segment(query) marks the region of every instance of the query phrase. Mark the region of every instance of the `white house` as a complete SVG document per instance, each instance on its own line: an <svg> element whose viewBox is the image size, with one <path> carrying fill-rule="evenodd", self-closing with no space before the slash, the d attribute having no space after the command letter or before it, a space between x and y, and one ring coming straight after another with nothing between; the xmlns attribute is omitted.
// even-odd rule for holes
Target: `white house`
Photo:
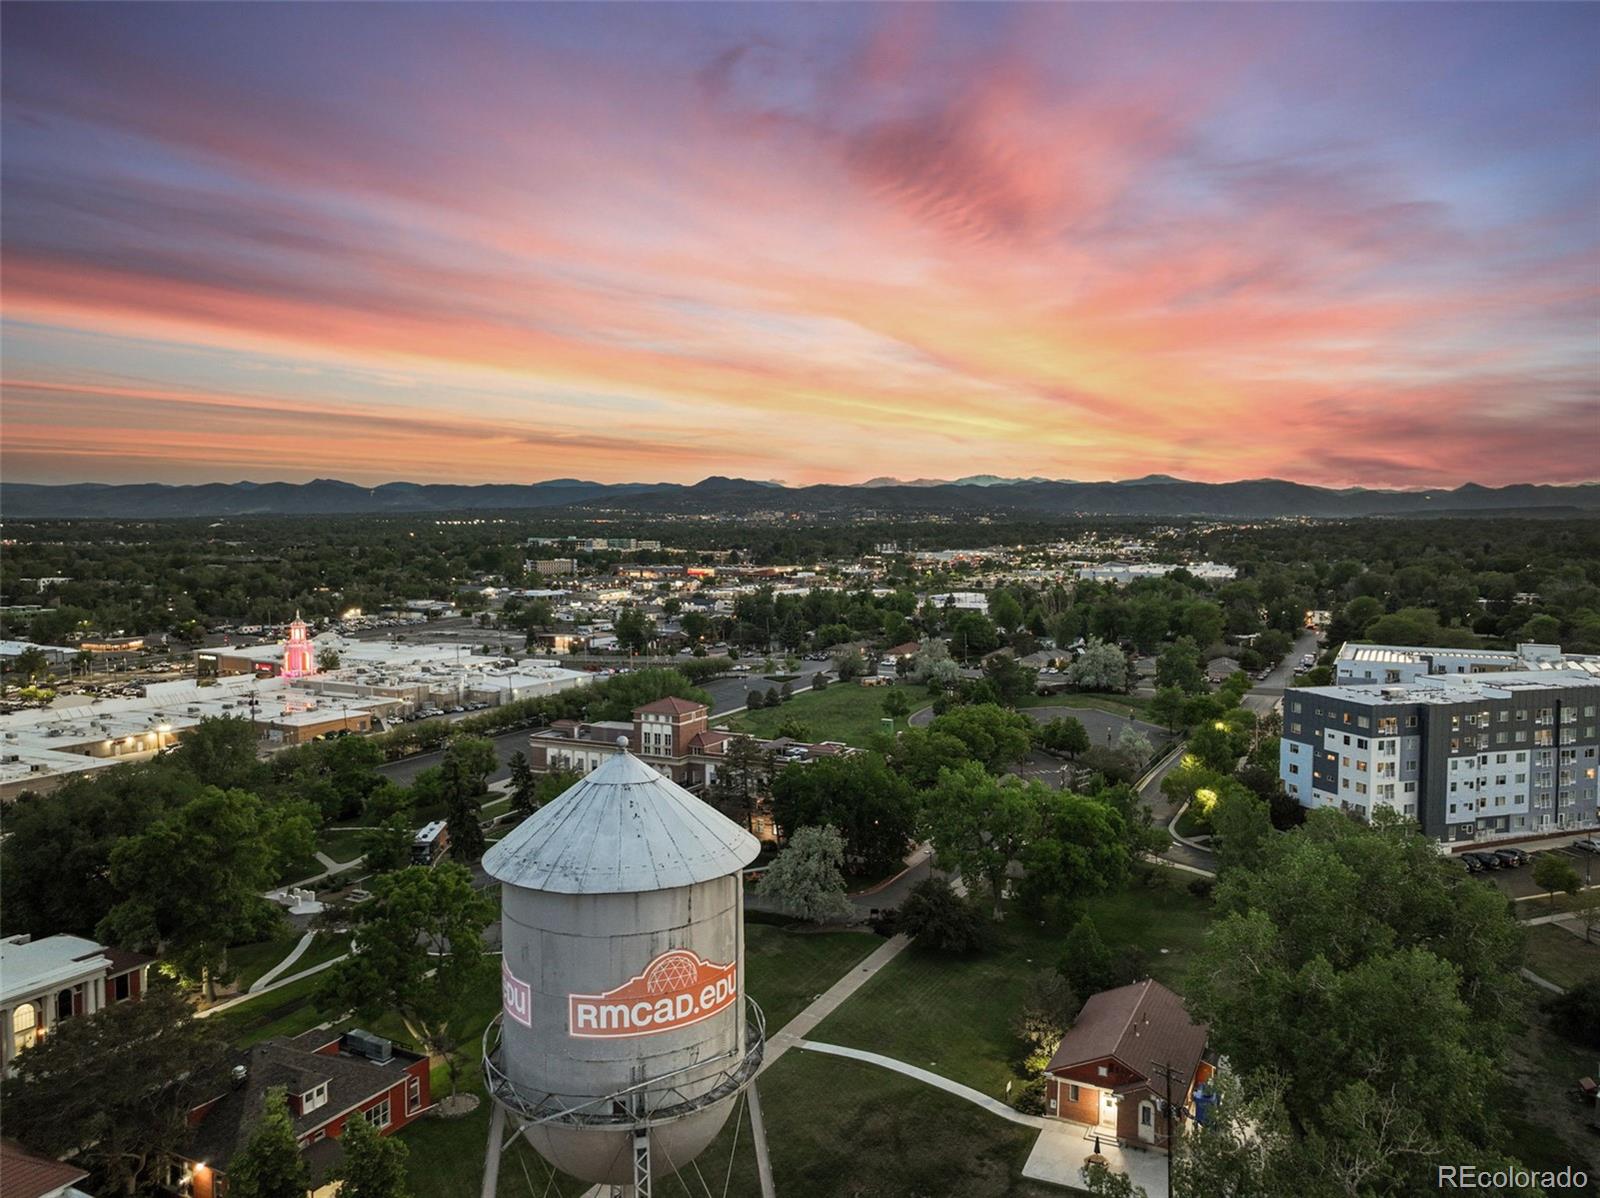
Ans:
<svg viewBox="0 0 1600 1198"><path fill-rule="evenodd" d="M152 958L69 935L55 935L34 941L24 934L0 939L0 1016L5 1034L0 1037L0 1060L9 1074L12 1058L45 1037L54 1027L68 1019L93 1013L116 1002L137 1000L144 991Z"/></svg>

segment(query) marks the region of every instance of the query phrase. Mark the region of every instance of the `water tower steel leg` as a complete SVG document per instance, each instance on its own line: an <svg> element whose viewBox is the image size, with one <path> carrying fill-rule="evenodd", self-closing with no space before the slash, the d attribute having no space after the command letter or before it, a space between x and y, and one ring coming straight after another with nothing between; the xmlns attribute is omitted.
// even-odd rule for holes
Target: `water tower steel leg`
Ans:
<svg viewBox="0 0 1600 1198"><path fill-rule="evenodd" d="M651 1198L651 1165L648 1129L636 1129L633 1136L633 1152L634 1198Z"/></svg>
<svg viewBox="0 0 1600 1198"><path fill-rule="evenodd" d="M755 1151L762 1198L776 1198L765 1129L760 1104L757 1084L752 1080L747 1089L747 1099L749 1108L752 1138Z"/></svg>
<svg viewBox="0 0 1600 1198"><path fill-rule="evenodd" d="M492 1112L486 1156L481 1198L496 1198L498 1176L506 1118L505 1108L499 1103L491 1101Z"/></svg>

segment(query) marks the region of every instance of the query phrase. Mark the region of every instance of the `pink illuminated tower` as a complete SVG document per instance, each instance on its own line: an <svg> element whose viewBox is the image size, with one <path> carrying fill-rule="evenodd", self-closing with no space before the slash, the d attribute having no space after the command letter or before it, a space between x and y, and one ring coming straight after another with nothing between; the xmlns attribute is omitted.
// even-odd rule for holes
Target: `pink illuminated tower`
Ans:
<svg viewBox="0 0 1600 1198"><path fill-rule="evenodd" d="M310 637L308 625L302 620L297 612L296 617L289 627L282 671L282 677L295 678L316 674L315 646Z"/></svg>

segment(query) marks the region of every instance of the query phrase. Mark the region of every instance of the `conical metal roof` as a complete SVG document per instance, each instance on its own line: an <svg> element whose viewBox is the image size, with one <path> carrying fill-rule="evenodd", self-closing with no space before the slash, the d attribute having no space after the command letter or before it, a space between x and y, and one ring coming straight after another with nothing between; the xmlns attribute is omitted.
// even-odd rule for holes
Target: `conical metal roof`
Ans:
<svg viewBox="0 0 1600 1198"><path fill-rule="evenodd" d="M485 853L482 863L486 873L504 883L528 889L573 894L641 892L687 886L731 874L757 858L760 841L718 811L625 750L605 762L515 828Z"/></svg>

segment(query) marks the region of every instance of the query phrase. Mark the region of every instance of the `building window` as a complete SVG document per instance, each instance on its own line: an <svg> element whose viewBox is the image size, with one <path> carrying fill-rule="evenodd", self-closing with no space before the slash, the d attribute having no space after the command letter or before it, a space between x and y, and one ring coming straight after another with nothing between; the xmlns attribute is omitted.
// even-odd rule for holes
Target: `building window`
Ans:
<svg viewBox="0 0 1600 1198"><path fill-rule="evenodd" d="M389 1127L392 1120L390 1101L386 1096L381 1102L363 1111L363 1116L369 1124L380 1130Z"/></svg>
<svg viewBox="0 0 1600 1198"><path fill-rule="evenodd" d="M406 1109L408 1115L415 1113L421 1106L420 1081L416 1076L408 1077L406 1092Z"/></svg>
<svg viewBox="0 0 1600 1198"><path fill-rule="evenodd" d="M315 1087L301 1094L301 1115L317 1109L326 1104L328 1100L328 1083L324 1081Z"/></svg>
<svg viewBox="0 0 1600 1198"><path fill-rule="evenodd" d="M1100 1065L1098 1068L1098 1076L1103 1077L1109 1077L1109 1071L1108 1067L1104 1065Z"/></svg>
<svg viewBox="0 0 1600 1198"><path fill-rule="evenodd" d="M1071 1083L1068 1087L1068 1098L1071 1103L1078 1103L1080 1100L1080 1086Z"/></svg>
<svg viewBox="0 0 1600 1198"><path fill-rule="evenodd" d="M110 980L111 997L113 1001L126 1001L130 996L131 992L130 979L132 974L124 973Z"/></svg>
<svg viewBox="0 0 1600 1198"><path fill-rule="evenodd" d="M34 1045L38 1024L38 1011L33 1003L27 1002L18 1005L12 1012L11 1029L13 1044L13 1056Z"/></svg>
<svg viewBox="0 0 1600 1198"><path fill-rule="evenodd" d="M1152 1105L1147 1102L1140 1105L1140 1121L1142 1127L1153 1128L1154 1124L1154 1111Z"/></svg>

